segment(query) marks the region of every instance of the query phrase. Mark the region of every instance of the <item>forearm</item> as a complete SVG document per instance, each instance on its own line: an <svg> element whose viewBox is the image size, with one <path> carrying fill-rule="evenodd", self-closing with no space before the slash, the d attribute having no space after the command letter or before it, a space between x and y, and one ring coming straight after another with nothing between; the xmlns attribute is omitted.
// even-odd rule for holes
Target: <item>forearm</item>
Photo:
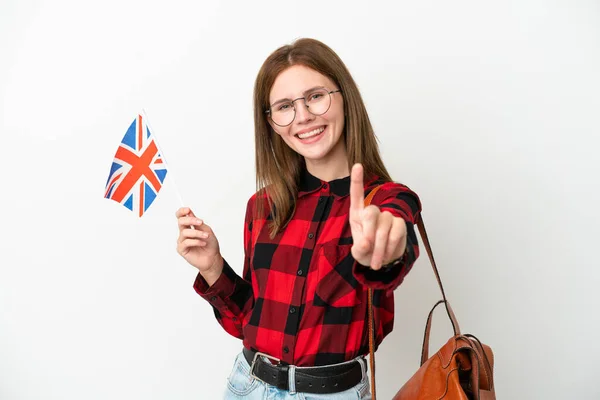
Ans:
<svg viewBox="0 0 600 400"><path fill-rule="evenodd" d="M213 307L217 319L224 329L233 336L239 338L243 338L242 323L246 314L252 310L254 302L253 292L251 283L245 280L236 273L222 257L213 272L206 275L199 273L194 283L194 290Z"/></svg>

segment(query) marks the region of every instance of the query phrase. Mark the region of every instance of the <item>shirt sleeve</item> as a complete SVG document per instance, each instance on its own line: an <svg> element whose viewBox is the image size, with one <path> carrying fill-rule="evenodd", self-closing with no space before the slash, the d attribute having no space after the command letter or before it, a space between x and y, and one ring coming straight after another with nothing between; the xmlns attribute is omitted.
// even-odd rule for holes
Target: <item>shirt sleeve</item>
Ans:
<svg viewBox="0 0 600 400"><path fill-rule="evenodd" d="M242 323L247 314L251 312L254 306L254 299L251 278L250 260L252 243L252 219L253 197L248 201L244 225L244 255L243 278L238 275L225 259L224 262L223 271L217 280L210 287L199 272L193 286L195 291L211 305L216 319L226 332L237 338L243 339Z"/></svg>
<svg viewBox="0 0 600 400"><path fill-rule="evenodd" d="M381 211L388 211L395 217L403 218L406 224L407 232L407 238L406 249L402 257L400 262L394 265L384 266L379 270L373 270L356 262L354 263L353 270L354 275L358 282L372 289L379 289L388 291L396 289L403 281L406 275L408 274L419 255L419 248L415 230L415 225L422 209L421 203L417 194L404 185L392 182L384 183L374 197L371 204L379 207Z"/></svg>

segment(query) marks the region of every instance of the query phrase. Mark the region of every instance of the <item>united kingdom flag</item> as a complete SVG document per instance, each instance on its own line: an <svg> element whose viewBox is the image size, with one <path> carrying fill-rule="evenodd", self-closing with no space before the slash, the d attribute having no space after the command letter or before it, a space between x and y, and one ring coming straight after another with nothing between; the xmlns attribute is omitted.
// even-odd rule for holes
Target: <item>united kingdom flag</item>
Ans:
<svg viewBox="0 0 600 400"><path fill-rule="evenodd" d="M106 185L104 197L122 204L140 217L146 212L155 199L162 186L167 173L166 167L160 154L154 137L140 114L129 127L123 138L114 158Z"/></svg>

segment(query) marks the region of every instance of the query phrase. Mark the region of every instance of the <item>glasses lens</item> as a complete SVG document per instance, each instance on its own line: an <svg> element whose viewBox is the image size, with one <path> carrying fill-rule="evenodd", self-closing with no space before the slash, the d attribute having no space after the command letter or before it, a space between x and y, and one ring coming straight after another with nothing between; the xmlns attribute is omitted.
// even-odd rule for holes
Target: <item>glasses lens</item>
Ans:
<svg viewBox="0 0 600 400"><path fill-rule="evenodd" d="M284 126L288 125L293 121L295 114L294 105L290 102L283 102L275 104L271 107L270 115L273 121L276 125Z"/></svg>
<svg viewBox="0 0 600 400"><path fill-rule="evenodd" d="M319 115L323 114L327 112L329 108L331 99L329 94L327 90L322 89L318 89L311 92L306 95L306 103L310 112L315 115Z"/></svg>
<svg viewBox="0 0 600 400"><path fill-rule="evenodd" d="M331 103L331 98L329 92L324 89L316 89L307 94L305 98L305 102L309 112L315 115L322 115L328 111ZM290 101L275 103L270 109L271 118L274 123L281 126L286 126L292 123L295 117L295 113L294 104Z"/></svg>

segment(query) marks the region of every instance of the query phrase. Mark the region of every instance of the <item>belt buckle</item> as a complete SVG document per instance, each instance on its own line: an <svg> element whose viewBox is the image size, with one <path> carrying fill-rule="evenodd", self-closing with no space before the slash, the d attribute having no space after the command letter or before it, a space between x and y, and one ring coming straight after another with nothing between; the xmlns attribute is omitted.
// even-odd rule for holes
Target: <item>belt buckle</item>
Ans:
<svg viewBox="0 0 600 400"><path fill-rule="evenodd" d="M252 365L250 367L250 376L266 384L269 384L254 374L254 367L259 356L263 356L267 358L272 360L277 361L278 365L279 365L281 360L279 359L264 353L260 352L256 352L254 356L252 361Z"/></svg>

